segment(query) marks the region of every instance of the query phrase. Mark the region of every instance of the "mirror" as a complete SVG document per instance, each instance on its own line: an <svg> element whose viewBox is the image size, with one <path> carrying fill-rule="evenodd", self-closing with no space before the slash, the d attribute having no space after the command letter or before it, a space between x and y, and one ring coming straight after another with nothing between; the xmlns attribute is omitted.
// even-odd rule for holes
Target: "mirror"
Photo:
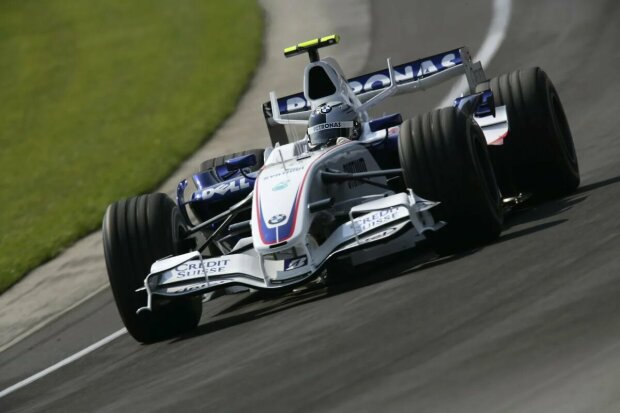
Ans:
<svg viewBox="0 0 620 413"><path fill-rule="evenodd" d="M257 163L255 154L247 154L249 155L244 155L230 159L225 161L226 166L228 171L235 171L256 165Z"/></svg>
<svg viewBox="0 0 620 413"><path fill-rule="evenodd" d="M382 130L387 129L391 127L400 125L403 121L400 112L395 114L387 115L380 118L374 119L369 122L369 127L372 132L376 132Z"/></svg>

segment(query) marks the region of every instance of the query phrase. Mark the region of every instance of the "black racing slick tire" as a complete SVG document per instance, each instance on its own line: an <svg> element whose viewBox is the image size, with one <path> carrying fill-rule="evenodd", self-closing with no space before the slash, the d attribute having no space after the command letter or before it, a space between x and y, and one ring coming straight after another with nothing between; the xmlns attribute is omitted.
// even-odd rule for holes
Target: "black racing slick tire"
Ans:
<svg viewBox="0 0 620 413"><path fill-rule="evenodd" d="M529 193L538 198L550 198L565 195L574 192L580 183L579 166L571 132L560 98L552 82L542 69L536 67L504 74L477 86L478 91L489 89L493 92L496 106L506 105L509 124L509 132L502 145L490 147L490 154L497 172L500 187L505 195L514 195L518 193Z"/></svg>
<svg viewBox="0 0 620 413"><path fill-rule="evenodd" d="M435 242L435 248L441 252L453 252L459 249L493 241L498 238L503 226L503 212L500 194L489 157L486 142L480 127L462 112L451 106L417 116L403 123L399 139L399 155L405 182L417 195L429 200L441 202L430 211L436 221L444 221L447 225L433 234L429 234Z"/></svg>
<svg viewBox="0 0 620 413"><path fill-rule="evenodd" d="M221 156L203 161L200 167L200 172L213 171L217 166L224 165L225 161L233 158L241 156L250 154L254 154L256 157L257 164L249 168L251 173L258 170L264 165L264 149L251 149L243 151ZM217 177L217 174L214 175Z"/></svg>
<svg viewBox="0 0 620 413"><path fill-rule="evenodd" d="M166 194L154 193L130 198L111 204L106 211L103 222L103 243L108 275L111 287L119 313L129 333L137 340L144 343L149 343L166 339L191 330L197 326L202 313L202 304L199 296L162 301L154 300L153 312L136 313L137 309L147 304L147 296L144 291L136 292L143 284L145 278L149 273L152 262L167 256L184 252L183 243L180 238L184 228L180 213L176 205Z"/></svg>

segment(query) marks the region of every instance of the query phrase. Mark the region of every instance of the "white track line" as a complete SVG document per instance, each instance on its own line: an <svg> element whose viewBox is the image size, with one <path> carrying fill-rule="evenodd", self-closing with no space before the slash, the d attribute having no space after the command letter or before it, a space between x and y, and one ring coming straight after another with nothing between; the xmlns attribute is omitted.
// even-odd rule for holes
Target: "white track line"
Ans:
<svg viewBox="0 0 620 413"><path fill-rule="evenodd" d="M0 353L16 344L25 338L33 334L49 324L57 320L69 312L103 291L109 288L109 284L102 285L94 291L81 299L72 304L53 316L45 319L33 327L23 332L10 341L0 346Z"/></svg>
<svg viewBox="0 0 620 413"><path fill-rule="evenodd" d="M93 344L76 353L53 365L5 389L0 392L0 398L1 398L21 388L26 386L35 381L65 366L96 350L128 332L125 328L119 330Z"/></svg>
<svg viewBox="0 0 620 413"><path fill-rule="evenodd" d="M512 0L493 0L493 16L485 39L479 51L475 56L475 61L481 61L487 65L495 55L505 37L510 17L512 4ZM123 328L97 342L75 354L36 374L0 392L0 398L1 398L35 381L92 352L114 340L127 332L126 328ZM465 79L463 79L456 84L448 95L441 104L440 107L452 105L453 96L459 96L466 87Z"/></svg>
<svg viewBox="0 0 620 413"><path fill-rule="evenodd" d="M474 57L474 61L478 61L482 62L484 66L488 66L497 52L505 37L509 24L512 6L512 0L493 0L493 15L485 39L478 52ZM461 78L454 86L438 107L452 106L454 98L460 96L467 88L467 83L465 78Z"/></svg>

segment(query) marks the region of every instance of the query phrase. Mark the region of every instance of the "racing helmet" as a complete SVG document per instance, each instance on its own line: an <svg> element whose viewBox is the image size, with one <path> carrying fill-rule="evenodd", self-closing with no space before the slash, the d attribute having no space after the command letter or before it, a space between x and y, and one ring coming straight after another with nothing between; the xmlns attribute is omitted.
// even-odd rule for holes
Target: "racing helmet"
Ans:
<svg viewBox="0 0 620 413"><path fill-rule="evenodd" d="M358 139L361 131L361 126L358 115L351 106L340 102L332 102L323 104L314 109L310 116L308 124L308 132L310 149L314 149L329 145L336 143L337 138L342 137L352 139Z"/></svg>

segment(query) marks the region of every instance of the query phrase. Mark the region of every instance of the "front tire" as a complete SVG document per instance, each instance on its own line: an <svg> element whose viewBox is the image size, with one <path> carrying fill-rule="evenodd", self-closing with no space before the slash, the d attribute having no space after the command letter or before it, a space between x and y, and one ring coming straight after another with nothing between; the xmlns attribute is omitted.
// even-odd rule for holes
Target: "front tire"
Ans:
<svg viewBox="0 0 620 413"><path fill-rule="evenodd" d="M446 221L446 227L439 230L434 236L436 247L441 252L452 252L459 249L496 240L501 232L503 220L503 211L501 205L501 198L482 131L470 118L456 108L448 107L417 116L403 123L399 139L399 155L406 185L418 195L429 200L441 202L430 211L437 220Z"/></svg>
<svg viewBox="0 0 620 413"><path fill-rule="evenodd" d="M136 314L137 309L147 304L147 297L145 292L134 291L143 286L144 279L149 274L151 264L158 259L183 252L181 235L184 228L179 210L173 201L166 194L156 193L131 198L109 205L103 220L103 242L109 280L119 313L129 333L138 341L148 343L165 339L193 329L198 325L202 312L202 305L200 297L181 298L159 303L154 299L153 311Z"/></svg>

